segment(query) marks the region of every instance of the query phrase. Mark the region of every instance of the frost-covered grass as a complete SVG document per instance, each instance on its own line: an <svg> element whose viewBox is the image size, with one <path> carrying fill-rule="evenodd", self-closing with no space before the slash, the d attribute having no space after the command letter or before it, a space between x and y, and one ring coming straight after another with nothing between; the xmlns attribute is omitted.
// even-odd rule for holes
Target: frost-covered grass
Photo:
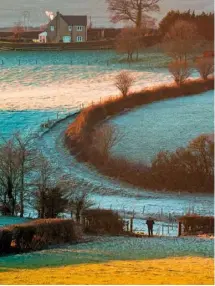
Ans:
<svg viewBox="0 0 215 286"><path fill-rule="evenodd" d="M20 284L24 285L35 284L44 284L77 285L81 284L98 285L112 285L110 284L119 285L164 285L214 285L214 277L213 272L214 268L213 259L197 257L186 257L184 258L174 258L140 261L113 261L106 263L87 264L75 266L64 266L56 268L43 268L35 270L16 270L0 273L0 281L4 284Z"/></svg>
<svg viewBox="0 0 215 286"><path fill-rule="evenodd" d="M213 239L189 237L174 238L162 237L146 238L118 237L103 237L99 238L94 238L95 241L73 245L66 245L42 251L22 254L13 256L1 257L0 262L0 269L25 269L27 268L32 269L44 267L53 267L86 263L105 262L115 260L139 260L158 259L170 257L184 257L188 256L199 257L208 257L212 258L214 252Z"/></svg>
<svg viewBox="0 0 215 286"><path fill-rule="evenodd" d="M96 202L96 206L100 206L102 208L110 208L122 211L134 211L138 213L142 213L144 208L146 214L158 214L162 210L164 214L172 213L181 215L188 211L194 207L195 212L204 215L213 213L213 195L201 195L170 193L160 192L144 191L137 188L131 187L113 180L107 178L98 173L96 170L90 169L87 164L79 163L74 157L70 155L69 151L65 149L63 137L63 132L74 119L75 118L68 118L68 119L58 124L48 133L38 140L38 144L44 154L57 170L59 173L59 178L64 173L68 174L79 181L84 182L88 184L88 190L92 192L92 199ZM141 228L137 224L135 227Z"/></svg>
<svg viewBox="0 0 215 286"><path fill-rule="evenodd" d="M144 54L145 62L135 63L131 65L118 63L107 65L107 60L117 56L111 52L101 52L65 52L61 53L55 52L51 53L37 52L15 53L1 52L1 57L4 61L4 65L1 69L0 102L0 133L9 138L14 131L37 131L42 123L50 119L56 119L58 110L63 113L80 108L80 104L87 104L112 94L117 94L113 82L116 73L122 68L131 70L136 77L136 83L134 89L138 89L158 83L173 81L166 69L156 69L158 58L163 61L163 55L158 53L148 53ZM172 213L183 214L191 205L199 214L211 214L213 210L213 196L195 196L187 194L182 195L159 192L142 191L136 188L129 187L114 180L110 180L94 171L86 164L80 164L66 151L62 140L64 131L73 119L69 119L58 125L50 132L37 141L38 146L56 168L60 175L64 172L79 180L87 182L97 206L121 210L141 212L145 207L145 214L159 213L163 207L164 214ZM147 151L144 156L148 156L148 151L154 154L158 151L159 139L164 134L156 129L155 134L150 133L153 148ZM174 139L169 132L168 139L170 149L175 147ZM174 117L180 112L183 116L183 98L180 107L176 107ZM155 110L160 111L152 108L147 115L153 120ZM198 122L198 126L207 125L206 116L202 122ZM175 123L180 125L180 117ZM139 228L141 222L134 225ZM195 122L195 111L192 117ZM21 66L17 65L20 58ZM166 126L166 133L170 126ZM143 136L150 140L149 136ZM73 64L69 65L71 60ZM26 110L21 112L18 110ZM167 123L171 124L171 120Z"/></svg>
<svg viewBox="0 0 215 286"><path fill-rule="evenodd" d="M166 150L170 151L174 151L179 147L185 147L189 141L197 137L203 133L209 134L214 132L214 91L212 90L199 95L154 103L136 109L124 115L119 116L110 121L116 125L120 133L123 135L121 139L113 149L113 153L119 155L124 156L131 160L150 162L158 152Z"/></svg>
<svg viewBox="0 0 215 286"><path fill-rule="evenodd" d="M45 109L80 108L80 104L88 104L101 98L111 95L117 94L118 92L114 85L114 79L117 73L122 69L129 70L135 76L136 82L133 88L134 91L149 85L153 85L160 82L167 82L171 80L171 76L168 74L166 69L157 67L159 57L162 62L165 57L162 53L156 53L156 61L154 53L148 53L144 55L144 62L130 64L124 63L111 63L110 60L119 57L113 52L102 51L95 52L80 51L76 52L53 52L49 53L43 52L1 52L1 59L5 62L1 69L0 78L1 82L0 89L0 109L14 110L33 109Z"/></svg>
<svg viewBox="0 0 215 286"><path fill-rule="evenodd" d="M0 228L6 226L14 224L18 224L23 223L28 221L30 219L17 217L7 216L0 216Z"/></svg>

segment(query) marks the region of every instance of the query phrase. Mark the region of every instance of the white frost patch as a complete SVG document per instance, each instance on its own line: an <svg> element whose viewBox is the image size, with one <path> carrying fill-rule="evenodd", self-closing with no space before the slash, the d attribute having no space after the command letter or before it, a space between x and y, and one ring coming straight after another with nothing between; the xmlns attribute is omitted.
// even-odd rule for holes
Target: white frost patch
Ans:
<svg viewBox="0 0 215 286"><path fill-rule="evenodd" d="M92 67L85 67L81 68L77 66L67 67L66 71L60 67L53 69L45 67L34 70L34 68L22 67L21 71L17 68L3 70L0 78L1 82L0 89L0 109L9 110L42 109L80 108L81 104L89 105L92 101L96 102L103 98L119 94L119 93L114 84L115 77L118 71L104 71L100 72ZM168 82L172 81L171 77L165 69L160 72L145 71L143 72L135 71L131 72L135 78L136 81L131 91L138 91L147 86L151 86L163 82Z"/></svg>

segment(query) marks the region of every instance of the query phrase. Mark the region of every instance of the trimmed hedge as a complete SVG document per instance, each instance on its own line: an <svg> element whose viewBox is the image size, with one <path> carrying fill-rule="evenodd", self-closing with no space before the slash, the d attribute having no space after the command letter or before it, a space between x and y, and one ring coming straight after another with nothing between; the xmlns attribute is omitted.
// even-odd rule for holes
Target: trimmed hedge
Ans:
<svg viewBox="0 0 215 286"><path fill-rule="evenodd" d="M150 167L142 162L139 163L131 162L124 158L111 156L106 160L97 152L95 152L95 146L92 145L93 133L97 127L109 118L131 109L155 102L198 94L214 89L214 78L211 78L204 81L200 79L196 80L188 80L179 87L175 84L161 85L154 88L149 88L139 92L130 95L126 97L113 97L100 103L91 105L83 110L72 124L67 129L65 133L65 143L72 154L74 154L78 160L89 163L96 167L100 173L135 186L150 189L162 190L164 186L156 185L152 176ZM196 189L196 191L202 191L197 189ZM211 190L207 190L206 191L211 192ZM178 190L176 185L176 190Z"/></svg>
<svg viewBox="0 0 215 286"><path fill-rule="evenodd" d="M10 250L12 239L12 232L8 229L5 228L5 229L0 230L0 254L2 253L6 253L10 252Z"/></svg>
<svg viewBox="0 0 215 286"><path fill-rule="evenodd" d="M70 219L66 220L62 219L40 219L28 223L24 223L19 225L13 225L7 228L2 230L3 234L3 238L0 237L0 243L3 249L9 250L9 245L13 242L17 251L22 252L33 250L39 250L44 248L50 245L56 244L76 242L82 237L82 231L81 226L76 223Z"/></svg>
<svg viewBox="0 0 215 286"><path fill-rule="evenodd" d="M122 234L124 230L124 222L119 215L115 212L111 210L99 209L89 209L85 211L82 215L84 218L85 231L90 233L103 234L112 234L116 235L118 234Z"/></svg>
<svg viewBox="0 0 215 286"><path fill-rule="evenodd" d="M207 233L213 234L214 232L214 217L212 216L201 216L193 214L191 215L186 215L179 218L179 221L183 224L184 228L184 233L187 234L195 234L200 233L209 234Z"/></svg>

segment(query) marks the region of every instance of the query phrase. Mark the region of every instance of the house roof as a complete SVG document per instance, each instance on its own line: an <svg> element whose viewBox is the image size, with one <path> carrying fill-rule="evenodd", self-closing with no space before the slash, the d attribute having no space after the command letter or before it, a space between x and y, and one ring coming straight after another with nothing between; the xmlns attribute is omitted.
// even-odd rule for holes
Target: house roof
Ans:
<svg viewBox="0 0 215 286"><path fill-rule="evenodd" d="M13 36L13 32L7 31L0 31L0 37L6 37Z"/></svg>
<svg viewBox="0 0 215 286"><path fill-rule="evenodd" d="M30 39L37 38L38 36L42 31L40 30L33 30L29 31L25 31L21 32L21 37L23 38ZM0 37L10 37L14 35L14 32L10 31L12 32L8 31L10 32L0 32Z"/></svg>
<svg viewBox="0 0 215 286"><path fill-rule="evenodd" d="M77 25L83 26L87 26L87 16L80 16L66 15L62 15L61 13L61 17L66 21L68 25L72 25L79 26Z"/></svg>
<svg viewBox="0 0 215 286"><path fill-rule="evenodd" d="M38 38L38 35L43 31L39 30L35 31L37 30L33 31L35 30L31 31L24 31L22 34L22 38L31 39Z"/></svg>

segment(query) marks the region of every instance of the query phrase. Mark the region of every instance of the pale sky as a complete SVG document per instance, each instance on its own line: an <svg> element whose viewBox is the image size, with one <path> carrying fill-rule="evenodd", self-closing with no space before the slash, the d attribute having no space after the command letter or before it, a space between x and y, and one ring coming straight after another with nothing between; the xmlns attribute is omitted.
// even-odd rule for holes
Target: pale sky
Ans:
<svg viewBox="0 0 215 286"><path fill-rule="evenodd" d="M110 23L107 11L107 6L104 0L0 0L0 26L14 25L14 23L23 19L23 11L29 11L30 15L30 24L37 25L43 24L47 22L47 18L45 15L46 10L55 12L58 10L63 14L84 14L92 17L92 19L94 26L107 26L114 25ZM196 12L206 11L207 12L212 12L214 5L214 0L160 0L161 13L154 15L159 21L169 10L173 9L188 10L186 9L196 10Z"/></svg>

